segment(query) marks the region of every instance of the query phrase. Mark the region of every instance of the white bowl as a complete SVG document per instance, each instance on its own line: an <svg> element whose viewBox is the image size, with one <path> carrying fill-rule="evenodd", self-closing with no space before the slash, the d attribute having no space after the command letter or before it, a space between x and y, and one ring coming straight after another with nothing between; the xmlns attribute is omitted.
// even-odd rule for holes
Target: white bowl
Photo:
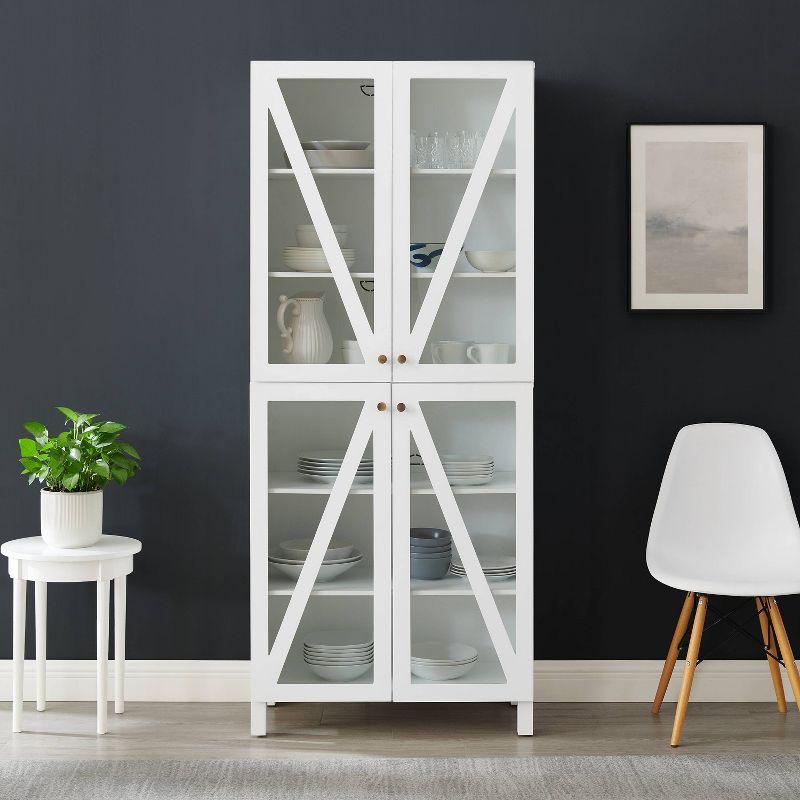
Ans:
<svg viewBox="0 0 800 800"><path fill-rule="evenodd" d="M515 251L501 251L487 250L483 251L472 250L464 252L468 262L476 269L483 272L506 272L514 268L515 264Z"/></svg>
<svg viewBox="0 0 800 800"><path fill-rule="evenodd" d="M287 557L304 560L309 552L313 539L294 539L279 543L279 548ZM341 542L336 540L332 540L324 556L324 560L346 558L352 554L354 549L354 545Z"/></svg>
<svg viewBox="0 0 800 800"><path fill-rule="evenodd" d="M366 664L346 666L332 666L313 664L308 665L309 669L316 675L324 680L334 682L346 682L354 680L366 673L372 666L372 661Z"/></svg>
<svg viewBox="0 0 800 800"><path fill-rule="evenodd" d="M316 579L317 582L326 582L332 580L348 571L359 563L361 559L347 563L327 565L321 565ZM299 577L304 564L287 564L275 562L269 562L272 566L280 572L296 581Z"/></svg>
<svg viewBox="0 0 800 800"><path fill-rule="evenodd" d="M296 228L296 238L298 246L305 248L321 248L321 244L314 225L298 225ZM348 235L348 226L344 225L332 225L337 240L340 246L344 247L347 241Z"/></svg>
<svg viewBox="0 0 800 800"><path fill-rule="evenodd" d="M463 664L457 664L452 666L438 665L423 665L412 661L410 667L412 674L417 676L426 680L437 681L451 680L459 678L469 673L478 660Z"/></svg>

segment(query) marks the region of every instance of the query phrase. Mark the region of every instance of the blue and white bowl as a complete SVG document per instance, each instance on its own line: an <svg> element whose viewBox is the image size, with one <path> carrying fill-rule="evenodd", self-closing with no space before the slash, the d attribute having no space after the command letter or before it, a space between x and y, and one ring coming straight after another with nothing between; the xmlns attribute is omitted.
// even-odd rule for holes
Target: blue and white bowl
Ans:
<svg viewBox="0 0 800 800"><path fill-rule="evenodd" d="M410 243L410 264L412 272L421 273L434 273L438 260L442 253L444 247L444 243Z"/></svg>

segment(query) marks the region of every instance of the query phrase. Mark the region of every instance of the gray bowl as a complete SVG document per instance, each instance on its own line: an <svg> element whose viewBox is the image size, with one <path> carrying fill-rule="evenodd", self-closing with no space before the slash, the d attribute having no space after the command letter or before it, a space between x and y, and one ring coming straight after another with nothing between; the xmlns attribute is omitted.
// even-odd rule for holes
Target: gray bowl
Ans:
<svg viewBox="0 0 800 800"><path fill-rule="evenodd" d="M442 545L451 542L452 537L449 531L443 529L433 528L410 528L410 540L412 545L434 547Z"/></svg>
<svg viewBox="0 0 800 800"><path fill-rule="evenodd" d="M429 554L419 553L411 553L410 557L412 561L419 560L430 560L445 559L451 562L452 558L452 554L451 550L446 552Z"/></svg>
<svg viewBox="0 0 800 800"><path fill-rule="evenodd" d="M410 574L411 578L426 580L440 580L448 574L450 559L421 559L411 559Z"/></svg>
<svg viewBox="0 0 800 800"><path fill-rule="evenodd" d="M410 553L430 554L450 552L452 551L452 544L449 543L445 545L433 547L421 546L413 544L410 547Z"/></svg>

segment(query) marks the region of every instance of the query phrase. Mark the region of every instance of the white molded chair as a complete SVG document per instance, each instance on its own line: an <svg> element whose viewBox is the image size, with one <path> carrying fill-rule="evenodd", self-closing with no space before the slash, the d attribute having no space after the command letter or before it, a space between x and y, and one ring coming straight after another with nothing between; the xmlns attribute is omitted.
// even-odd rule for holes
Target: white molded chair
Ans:
<svg viewBox="0 0 800 800"><path fill-rule="evenodd" d="M754 597L766 653L780 712L787 711L779 663L784 663L797 704L800 709L800 676L774 596L800 593L800 531L782 466L768 434L760 428L739 424L709 423L686 426L679 431L668 460L650 528L646 557L649 572L662 583L687 592L652 707L653 714L658 713L694 609L694 619L670 745L678 745L698 660L709 595Z"/></svg>

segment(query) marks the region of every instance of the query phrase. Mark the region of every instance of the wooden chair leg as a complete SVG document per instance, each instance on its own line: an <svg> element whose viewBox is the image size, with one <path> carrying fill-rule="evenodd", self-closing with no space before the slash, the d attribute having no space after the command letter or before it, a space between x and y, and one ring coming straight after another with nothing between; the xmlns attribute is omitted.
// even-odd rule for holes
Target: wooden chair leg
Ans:
<svg viewBox="0 0 800 800"><path fill-rule="evenodd" d="M767 660L770 670L779 712L786 713L787 709L781 674L780 665L777 660L778 656L777 648L768 617L768 610L761 597L756 597L755 601L763 639L766 652L772 655L767 655Z"/></svg>
<svg viewBox="0 0 800 800"><path fill-rule="evenodd" d="M697 663L707 609L707 595L700 595L698 599L686 661L683 680L676 711L671 740L671 746L675 747L679 746L683 724L687 710L695 670Z"/></svg>
<svg viewBox="0 0 800 800"><path fill-rule="evenodd" d="M670 681L678 655L679 647L689 623L693 609L695 592L688 592L684 601L664 664L661 676L652 706L651 711L654 716L658 714Z"/></svg>
<svg viewBox="0 0 800 800"><path fill-rule="evenodd" d="M782 658L785 666L794 695L795 700L800 710L800 677L789 640L783 623L781 615L774 597L768 597L767 602L770 615Z"/></svg>

